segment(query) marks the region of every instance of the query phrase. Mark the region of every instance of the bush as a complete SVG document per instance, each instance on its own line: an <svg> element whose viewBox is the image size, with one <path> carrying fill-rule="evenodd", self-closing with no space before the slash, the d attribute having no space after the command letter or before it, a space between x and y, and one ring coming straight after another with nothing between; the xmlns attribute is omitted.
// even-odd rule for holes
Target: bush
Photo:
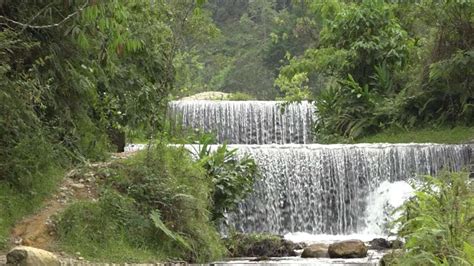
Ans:
<svg viewBox="0 0 474 266"><path fill-rule="evenodd" d="M62 244L71 252L80 251L87 257L119 261L132 260L138 261L149 260L183 259L194 262L207 262L220 258L225 252L218 233L209 218L210 201L212 186L200 165L192 160L187 149L158 145L151 149L123 162L116 163L106 170L111 176L105 182L103 192L98 203L79 203L72 206L58 219L58 231Z"/></svg>
<svg viewBox="0 0 474 266"><path fill-rule="evenodd" d="M474 261L474 192L467 173L442 173L438 178L428 176L424 177L421 185L415 186L417 190L414 197L403 205L404 214L398 221L401 225L398 235L406 240L406 251L403 256L399 258L400 265L472 265Z"/></svg>
<svg viewBox="0 0 474 266"><path fill-rule="evenodd" d="M247 155L240 158L236 155L237 149L228 149L226 144L218 147L215 151L211 151L207 143L203 143L198 155L200 163L206 171L208 177L213 184L211 217L213 221L218 222L223 218L226 212L231 211L237 207L238 203L242 201L252 190L254 182L259 175L255 161Z"/></svg>

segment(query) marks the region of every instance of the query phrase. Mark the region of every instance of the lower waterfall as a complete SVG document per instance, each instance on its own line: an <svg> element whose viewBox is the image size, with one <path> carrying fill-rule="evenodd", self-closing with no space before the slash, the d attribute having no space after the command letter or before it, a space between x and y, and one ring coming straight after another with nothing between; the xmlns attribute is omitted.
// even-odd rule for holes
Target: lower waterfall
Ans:
<svg viewBox="0 0 474 266"><path fill-rule="evenodd" d="M384 216L371 214L367 211L368 199L382 183L405 181L419 174L429 174L434 175L443 169L451 171L459 171L468 164L471 151L469 145L415 144L378 144L332 145L295 145L231 145L230 147L239 149L239 153L253 156L262 173L262 178L255 183L254 190L245 201L240 204L237 211L228 214L226 223L240 232L268 232L278 234L284 234L294 232L304 232L314 234L338 234L379 233L381 221L373 221ZM403 192L395 190L388 194L392 197L406 197ZM379 193L386 198L388 193ZM377 204L369 204L373 207L377 208Z"/></svg>
<svg viewBox="0 0 474 266"><path fill-rule="evenodd" d="M326 235L326 240L332 235L349 235L353 234L380 235L383 231L385 205L399 205L410 196L411 187L405 182L424 174L436 175L440 170L459 171L468 166L473 152L469 145L423 144L333 144L329 145L311 144L288 144L284 145L229 145L228 148L238 148L238 154L250 154L255 160L263 177L254 184L254 190L238 207L236 211L227 213L226 224L240 232L266 232L283 235L289 233L301 232L311 234ZM142 145L128 145L127 150L131 151L146 148ZM199 150L198 145L184 145L192 152ZM218 145L211 145L210 149L215 149Z"/></svg>

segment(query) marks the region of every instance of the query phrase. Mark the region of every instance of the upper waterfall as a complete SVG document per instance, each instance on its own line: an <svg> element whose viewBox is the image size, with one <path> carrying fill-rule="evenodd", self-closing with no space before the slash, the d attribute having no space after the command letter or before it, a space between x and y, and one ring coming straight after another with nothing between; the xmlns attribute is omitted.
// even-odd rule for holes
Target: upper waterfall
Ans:
<svg viewBox="0 0 474 266"><path fill-rule="evenodd" d="M198 100L194 101L171 101L168 108L170 118L176 123L186 128L192 128L214 133L219 143L224 142L238 144L279 144L296 143L303 144L312 143L311 130L311 126L314 121L314 106L308 102L304 102L297 104L291 104L285 107L283 112L281 106L282 102L272 101L219 101Z"/></svg>

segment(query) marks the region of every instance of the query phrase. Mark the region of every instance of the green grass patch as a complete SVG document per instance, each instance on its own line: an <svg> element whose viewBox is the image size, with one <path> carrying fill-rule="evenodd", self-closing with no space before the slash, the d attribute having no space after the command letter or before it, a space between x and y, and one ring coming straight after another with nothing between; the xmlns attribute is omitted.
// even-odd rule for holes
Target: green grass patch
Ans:
<svg viewBox="0 0 474 266"><path fill-rule="evenodd" d="M375 135L369 136L356 140L357 143L428 143L444 143L451 144L464 143L474 139L474 127L455 127L453 128L435 128L415 129L407 131L399 129L400 130L390 129Z"/></svg>
<svg viewBox="0 0 474 266"><path fill-rule="evenodd" d="M114 163L109 167L101 170L99 174L105 176L100 197L97 202L82 202L71 205L65 212L56 219L60 248L70 252L80 252L86 258L93 261L120 262L138 262L180 260L195 262L208 262L219 259L225 254L225 248L215 227L209 218L212 190L212 184L199 163L192 160L188 151L183 148L170 147L157 144L148 152L141 152L132 158Z"/></svg>

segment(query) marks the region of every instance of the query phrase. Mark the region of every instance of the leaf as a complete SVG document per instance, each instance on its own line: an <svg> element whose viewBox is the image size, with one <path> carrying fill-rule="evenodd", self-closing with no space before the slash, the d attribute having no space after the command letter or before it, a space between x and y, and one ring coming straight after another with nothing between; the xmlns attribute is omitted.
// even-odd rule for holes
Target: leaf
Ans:
<svg viewBox="0 0 474 266"><path fill-rule="evenodd" d="M176 233L175 233L168 229L161 219L160 214L158 210L155 210L150 213L150 217L157 229L161 230L165 235L179 243L181 246L191 251L193 251L191 247L181 236Z"/></svg>

